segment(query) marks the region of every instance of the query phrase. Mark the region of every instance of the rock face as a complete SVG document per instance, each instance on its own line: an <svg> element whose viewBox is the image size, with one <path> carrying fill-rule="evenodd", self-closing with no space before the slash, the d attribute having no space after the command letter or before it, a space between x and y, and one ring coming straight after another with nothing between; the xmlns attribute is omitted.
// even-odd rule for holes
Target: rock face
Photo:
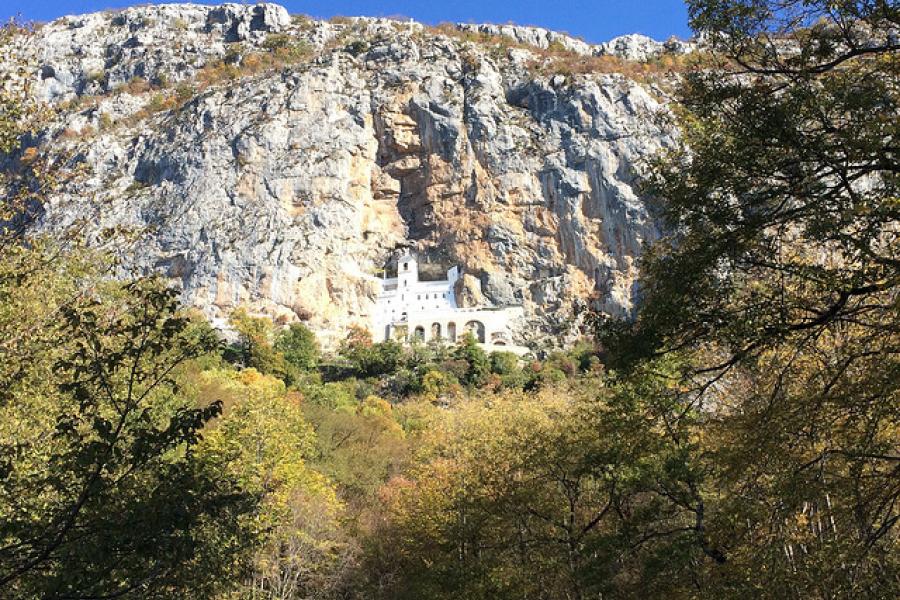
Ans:
<svg viewBox="0 0 900 600"><path fill-rule="evenodd" d="M600 56L609 55L632 61L647 61L665 54L684 54L695 50L695 44L672 37L664 43L640 34L630 34L617 37L600 44L591 44L565 34L537 27L527 27L511 25L476 24L461 24L455 25L459 30L494 36L506 36L517 43L544 49L555 47L583 56Z"/></svg>
<svg viewBox="0 0 900 600"><path fill-rule="evenodd" d="M504 48L414 24L364 18L331 23L292 18L278 5L167 5L64 18L17 42L15 60L0 67L12 73L19 63L39 96L61 108L60 117L35 143L50 151L72 150L89 175L47 201L39 227L48 232L86 218L98 240L106 228L134 230L136 242L116 245L126 270L163 271L183 292L184 300L220 320L240 304L284 321L304 319L329 342L342 338L348 325L368 322L377 292L372 280L398 248L410 248L421 257L423 272L461 265L468 294L479 289L486 304L523 304L526 318L516 341L534 342L569 330L574 300L592 297L607 313L628 314L635 299L635 261L657 231L633 185L641 162L672 141L651 117L662 108L660 88L613 73L574 75L535 73L528 48ZM558 41L557 34L538 29L483 26L538 47ZM607 51L569 38L574 53L616 52L629 58L645 56L648 45L616 41Z"/></svg>

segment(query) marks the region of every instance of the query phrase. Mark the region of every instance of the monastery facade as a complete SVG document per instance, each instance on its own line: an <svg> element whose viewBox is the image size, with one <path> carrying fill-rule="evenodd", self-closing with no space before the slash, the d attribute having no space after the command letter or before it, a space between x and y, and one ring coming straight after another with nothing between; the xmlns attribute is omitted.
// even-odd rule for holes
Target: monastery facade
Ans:
<svg viewBox="0 0 900 600"><path fill-rule="evenodd" d="M468 331L488 351L510 351L521 355L529 352L527 348L514 345L511 338L510 322L522 316L522 307L491 308L459 308L455 296L455 285L459 277L459 271L456 266L448 270L446 279L437 281L419 281L417 260L413 254L406 253L397 258L397 277L379 280L381 287L377 300L372 323L372 336L377 341L395 340L406 341L419 340L424 342L440 340L452 345Z"/></svg>

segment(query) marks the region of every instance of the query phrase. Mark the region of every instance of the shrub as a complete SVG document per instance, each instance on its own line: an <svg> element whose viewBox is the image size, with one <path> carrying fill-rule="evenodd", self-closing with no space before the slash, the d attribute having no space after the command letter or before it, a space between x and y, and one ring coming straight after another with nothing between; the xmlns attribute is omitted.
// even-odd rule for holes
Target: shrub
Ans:
<svg viewBox="0 0 900 600"><path fill-rule="evenodd" d="M164 111L173 108L175 104L173 97L167 96L161 93L158 93L153 95L153 96L147 104L145 108L150 113L155 113Z"/></svg>
<svg viewBox="0 0 900 600"><path fill-rule="evenodd" d="M499 377L499 382L502 387L513 389L522 389L527 383L528 377L519 364L519 357L510 352L494 352L490 354L491 372Z"/></svg>
<svg viewBox="0 0 900 600"><path fill-rule="evenodd" d="M345 49L348 53L354 56L357 56L366 52L369 48L369 43L364 40L354 40L347 45Z"/></svg>
<svg viewBox="0 0 900 600"><path fill-rule="evenodd" d="M262 45L263 48L270 50L274 50L280 48L287 48L291 43L291 35L280 33L272 33L267 36Z"/></svg>
<svg viewBox="0 0 900 600"><path fill-rule="evenodd" d="M184 82L178 84L175 90L175 96L179 104L184 104L196 95L196 89L191 84Z"/></svg>
<svg viewBox="0 0 900 600"><path fill-rule="evenodd" d="M491 368L491 372L500 375L510 375L520 370L518 364L518 358L514 353L496 351L491 353L490 358Z"/></svg>
<svg viewBox="0 0 900 600"><path fill-rule="evenodd" d="M431 369L426 372L422 379L421 386L422 392L431 396L436 397L440 396L450 391L459 384L456 379L451 373Z"/></svg>
<svg viewBox="0 0 900 600"><path fill-rule="evenodd" d="M98 119L99 123L99 127L101 131L106 131L113 127L114 122L111 116L107 113L101 113Z"/></svg>
<svg viewBox="0 0 900 600"><path fill-rule="evenodd" d="M151 89L147 80L139 76L135 76L122 88L124 92L134 95L138 95L146 92Z"/></svg>
<svg viewBox="0 0 900 600"><path fill-rule="evenodd" d="M85 76L85 78L88 83L101 83L106 76L106 71L102 69L99 69L88 72Z"/></svg>

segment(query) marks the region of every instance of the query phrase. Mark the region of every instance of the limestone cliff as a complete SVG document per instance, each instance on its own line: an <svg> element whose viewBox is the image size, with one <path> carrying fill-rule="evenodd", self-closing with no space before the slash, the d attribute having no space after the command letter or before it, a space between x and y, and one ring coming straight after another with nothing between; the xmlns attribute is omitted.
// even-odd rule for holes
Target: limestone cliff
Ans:
<svg viewBox="0 0 900 600"><path fill-rule="evenodd" d="M0 68L32 82L38 95L59 109L58 118L34 143L47 151L72 150L88 175L46 203L38 226L48 231L87 217L93 236L112 226L139 232L134 244L117 246L126 268L162 271L184 290L184 299L218 319L240 304L284 320L304 319L327 339L339 339L348 324L367 321L374 301L373 279L397 247L410 246L437 271L459 263L469 280L478 279L486 303L524 305L528 323L518 334L524 342L568 329L573 300L594 296L605 311L622 315L633 308L636 258L656 230L633 184L641 162L672 140L653 118L665 95L651 79L634 80L610 67L591 69L587 57L617 56L620 63L687 51L687 45L629 38L595 46L540 29L464 25L431 29L415 23L361 18L324 22L289 16L282 7L270 5L167 5L63 18L16 39L15 57Z"/></svg>

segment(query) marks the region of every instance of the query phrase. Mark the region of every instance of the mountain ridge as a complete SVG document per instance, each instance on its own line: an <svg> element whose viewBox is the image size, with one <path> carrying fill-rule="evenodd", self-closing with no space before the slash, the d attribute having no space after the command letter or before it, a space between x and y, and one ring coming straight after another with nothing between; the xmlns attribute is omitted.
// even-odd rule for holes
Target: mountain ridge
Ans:
<svg viewBox="0 0 900 600"><path fill-rule="evenodd" d="M459 265L489 304L524 304L527 318L517 334L521 342L534 342L573 331L575 301L591 297L608 314L628 315L636 297L636 261L645 243L659 234L635 185L641 163L671 142L673 133L655 118L665 112L667 67L616 56L597 46L567 48L539 28L458 24L444 29L369 17L314 22L271 4L206 6L177 4L61 18L22 38L2 70L27 79L38 96L58 107L57 119L34 140L43 151L73 151L90 175L46 201L37 229L54 232L77 220L91 222L89 234L98 244L104 230L123 227L143 232L135 246L116 248L129 271L161 271L183 290L185 302L199 307L218 324L241 304L287 323L301 318L333 344L348 326L369 321L375 294L370 280L400 247L411 247L436 269ZM643 50L677 59L692 48L655 43Z"/></svg>

